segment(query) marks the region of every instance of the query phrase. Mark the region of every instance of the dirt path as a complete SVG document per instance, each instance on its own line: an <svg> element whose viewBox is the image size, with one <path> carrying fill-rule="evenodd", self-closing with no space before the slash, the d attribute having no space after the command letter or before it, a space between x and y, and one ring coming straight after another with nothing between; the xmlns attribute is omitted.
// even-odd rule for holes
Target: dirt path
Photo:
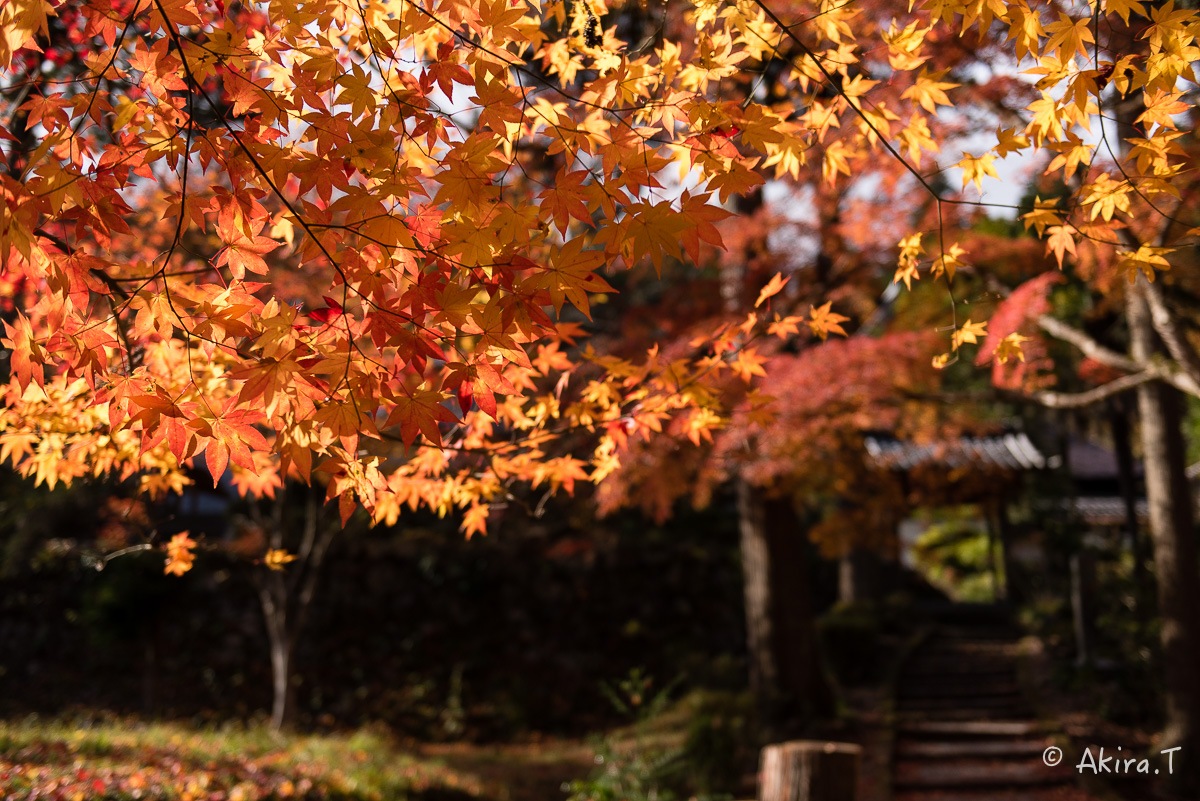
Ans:
<svg viewBox="0 0 1200 801"><path fill-rule="evenodd" d="M419 748L421 756L436 758L452 770L472 777L484 787L484 797L490 801L559 801L568 795L561 789L564 782L587 777L594 767L592 747L579 740L547 739L539 742L516 744L473 745L464 743L424 745Z"/></svg>

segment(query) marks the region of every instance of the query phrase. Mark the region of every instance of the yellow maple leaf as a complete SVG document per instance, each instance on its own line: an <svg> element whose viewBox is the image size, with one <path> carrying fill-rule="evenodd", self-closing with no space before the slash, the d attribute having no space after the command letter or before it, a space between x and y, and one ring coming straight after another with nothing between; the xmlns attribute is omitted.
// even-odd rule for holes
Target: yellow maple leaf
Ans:
<svg viewBox="0 0 1200 801"><path fill-rule="evenodd" d="M486 525L488 516L490 512L490 505L486 503L475 503L468 507L463 516L462 531L468 540L475 534L486 534Z"/></svg>
<svg viewBox="0 0 1200 801"><path fill-rule="evenodd" d="M1064 171L1064 180L1071 180L1080 165L1086 166L1090 163L1093 147L1085 143L1073 134L1068 134L1066 142L1052 143L1048 147L1058 153L1045 169L1046 175L1060 168Z"/></svg>
<svg viewBox="0 0 1200 801"><path fill-rule="evenodd" d="M890 64L894 70L903 71L912 71L926 61L928 57L920 55L925 37L933 26L918 27L920 21L914 20L902 30L897 30L895 19L883 37L888 46L889 52L888 56Z"/></svg>
<svg viewBox="0 0 1200 801"><path fill-rule="evenodd" d="M1145 8L1139 0L1104 0L1104 8L1107 13L1115 13L1119 15L1126 24L1128 25L1131 11L1139 16L1146 17L1147 13Z"/></svg>
<svg viewBox="0 0 1200 801"><path fill-rule="evenodd" d="M1100 174L1093 184L1083 187L1082 191L1087 193L1083 201L1083 206L1091 206L1090 219L1095 219L1098 215L1107 221L1111 221L1116 211L1129 212L1130 206L1129 193L1133 190L1128 181L1116 181L1106 174Z"/></svg>
<svg viewBox="0 0 1200 801"><path fill-rule="evenodd" d="M1144 124L1148 130L1150 124L1156 124L1166 128L1178 128L1173 117L1187 111L1191 108L1190 104L1179 100L1183 93L1175 92L1164 92L1156 88L1153 93L1147 93L1145 100L1145 110L1134 122Z"/></svg>
<svg viewBox="0 0 1200 801"><path fill-rule="evenodd" d="M900 249L898 260L898 267L892 283L897 283L903 280L907 289L911 290L911 281L919 279L918 267L920 256L925 252L921 242L922 234L918 232L905 237L897 244Z"/></svg>
<svg viewBox="0 0 1200 801"><path fill-rule="evenodd" d="M1025 359L1022 347L1022 343L1031 339L1014 332L1002 339L997 345L994 353L994 357L997 362L1004 365L1010 359L1015 357L1024 363Z"/></svg>
<svg viewBox="0 0 1200 801"><path fill-rule="evenodd" d="M790 277L784 277L782 273L778 273L763 287L755 304L755 308L760 307L765 301L779 292L790 279Z"/></svg>
<svg viewBox="0 0 1200 801"><path fill-rule="evenodd" d="M185 531L173 536L166 546L167 556L163 574L171 574L181 576L192 568L195 557L193 550L198 544L189 537L189 533Z"/></svg>
<svg viewBox="0 0 1200 801"><path fill-rule="evenodd" d="M956 270L967 265L959 257L965 254L965 250L956 243L951 245L948 252L943 252L941 256L935 261L932 267L932 272L935 277L940 277L944 271L948 279L953 280Z"/></svg>
<svg viewBox="0 0 1200 801"><path fill-rule="evenodd" d="M946 73L946 70L930 73L927 69L923 69L914 84L903 92L901 97L906 99L911 98L928 112L935 113L938 105L952 105L945 90L956 88L960 84L938 80Z"/></svg>
<svg viewBox="0 0 1200 801"><path fill-rule="evenodd" d="M1091 27L1093 19L1087 15L1075 20L1063 12L1059 12L1059 20L1046 27L1050 36L1045 48L1046 52L1054 51L1061 61L1073 58L1076 53L1085 59L1089 58L1088 44L1094 43L1095 39Z"/></svg>
<svg viewBox="0 0 1200 801"><path fill-rule="evenodd" d="M969 317L961 328L954 332L952 339L952 347L956 350L963 344L969 343L973 344L978 342L978 338L986 335L987 320L979 323L973 323Z"/></svg>
<svg viewBox="0 0 1200 801"><path fill-rule="evenodd" d="M824 341L830 333L836 333L845 336L846 333L839 323L849 321L848 317L830 311L832 300L819 307L813 306L810 315L809 325L813 332Z"/></svg>
<svg viewBox="0 0 1200 801"><path fill-rule="evenodd" d="M1031 9L1024 0L1018 0L1009 6L1008 21L1010 26L1007 41L1015 41L1016 58L1020 60L1030 53L1038 51L1040 39L1046 32L1041 22L1039 10Z"/></svg>
<svg viewBox="0 0 1200 801"><path fill-rule="evenodd" d="M982 192L982 180L984 176L999 177L993 164L996 156L991 153L976 157L964 152L964 158L956 165L963 170L963 190L970 183L974 183L978 191Z"/></svg>
<svg viewBox="0 0 1200 801"><path fill-rule="evenodd" d="M996 132L997 144L992 148L998 157L1002 158L1011 153L1019 151L1029 147L1030 143L1028 137L1017 133L1015 128L1003 129L998 126Z"/></svg>
<svg viewBox="0 0 1200 801"><path fill-rule="evenodd" d="M802 317L789 315L789 316L781 318L777 314L775 321L768 324L768 335L785 339L789 336L799 332L798 324L804 321Z"/></svg>
<svg viewBox="0 0 1200 801"><path fill-rule="evenodd" d="M750 349L745 349L739 352L730 366L735 374L739 376L743 382L748 384L752 382L754 376L766 377L767 373L762 365L766 362L765 358Z"/></svg>
<svg viewBox="0 0 1200 801"><path fill-rule="evenodd" d="M1077 256L1074 236L1076 229L1070 225L1056 225L1047 229L1048 235L1045 253L1053 252L1056 257L1059 269L1062 270L1062 262L1064 254L1068 252L1073 256Z"/></svg>
<svg viewBox="0 0 1200 801"><path fill-rule="evenodd" d="M1166 257L1176 249L1141 245L1137 251L1118 251L1117 255L1120 260L1120 266L1126 270L1131 284L1135 282L1138 272L1142 272L1151 283L1155 280L1156 271L1170 269L1170 264Z"/></svg>
<svg viewBox="0 0 1200 801"><path fill-rule="evenodd" d="M269 549L264 556L263 562L268 569L279 571L284 570L285 565L297 559L297 557L282 549Z"/></svg>
<svg viewBox="0 0 1200 801"><path fill-rule="evenodd" d="M1032 227L1036 228L1039 238L1048 225L1057 225L1063 222L1057 210L1057 201L1053 198L1046 200L1042 199L1036 195L1033 210L1022 215L1026 229Z"/></svg>

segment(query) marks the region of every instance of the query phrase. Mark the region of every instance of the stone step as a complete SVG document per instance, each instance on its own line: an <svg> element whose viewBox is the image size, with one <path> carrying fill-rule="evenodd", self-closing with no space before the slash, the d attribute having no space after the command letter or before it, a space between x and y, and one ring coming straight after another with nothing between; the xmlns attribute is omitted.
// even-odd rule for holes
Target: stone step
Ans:
<svg viewBox="0 0 1200 801"><path fill-rule="evenodd" d="M1014 716L1021 714L1028 718L1029 710L1018 696L1007 697L967 699L961 698L920 698L902 699L897 702L897 710L901 712L946 712L955 714L957 719L963 719L959 715L963 713L971 713L984 717L994 717L998 714L1005 714Z"/></svg>
<svg viewBox="0 0 1200 801"><path fill-rule="evenodd" d="M971 634L967 635L950 637L942 636L935 637L926 642L924 647L932 649L951 648L1001 650L1008 651L1017 647L1018 639L1011 636L992 636Z"/></svg>
<svg viewBox="0 0 1200 801"><path fill-rule="evenodd" d="M1016 641L1023 635L1019 629L1009 626L941 626L931 639L931 641L977 640L991 640Z"/></svg>
<svg viewBox="0 0 1200 801"><path fill-rule="evenodd" d="M898 698L919 697L986 697L1020 695L1020 690L1015 681L981 683L972 679L965 680L960 676L941 679L932 678L906 681L901 683L898 690Z"/></svg>
<svg viewBox="0 0 1200 801"><path fill-rule="evenodd" d="M1023 720L972 720L958 721L936 720L906 720L899 723L898 730L900 735L924 736L926 739L939 736L962 737L1026 737L1040 733L1037 721Z"/></svg>
<svg viewBox="0 0 1200 801"><path fill-rule="evenodd" d="M981 787L1000 788L1035 786L1069 783L1074 777L1072 769L1063 766L1047 767L1040 758L1019 761L972 758L959 758L948 762L915 761L900 761L895 768L894 785L896 789Z"/></svg>
<svg viewBox="0 0 1200 801"><path fill-rule="evenodd" d="M1015 663L1007 658L996 658L996 660L984 660L975 655L969 656L918 654L907 663L901 676L917 673L931 673L931 671L944 671L944 673L1001 673L1011 675L1016 673Z"/></svg>
<svg viewBox="0 0 1200 801"><path fill-rule="evenodd" d="M988 740L975 740L934 741L914 740L901 740L896 743L895 752L898 759L947 759L963 757L1039 757L1048 746L1048 742L1040 739L1018 740L1006 739Z"/></svg>
<svg viewBox="0 0 1200 801"><path fill-rule="evenodd" d="M1094 797L1079 789L1071 786L1059 786L1038 788L1032 787L1017 790L1002 790L991 788L967 788L956 790L935 790L925 789L896 793L893 797L893 801L1098 801Z"/></svg>
<svg viewBox="0 0 1200 801"><path fill-rule="evenodd" d="M1014 707L1006 709L985 710L965 708L961 709L936 709L932 710L912 709L902 709L898 710L902 725L909 723L968 723L974 721L984 723L1010 723L1029 719L1029 709Z"/></svg>

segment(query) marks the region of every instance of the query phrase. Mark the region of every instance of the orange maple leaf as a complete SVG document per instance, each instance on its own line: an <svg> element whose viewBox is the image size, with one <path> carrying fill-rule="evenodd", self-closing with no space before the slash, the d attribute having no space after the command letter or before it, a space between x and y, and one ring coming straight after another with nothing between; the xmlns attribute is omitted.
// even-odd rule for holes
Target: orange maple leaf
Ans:
<svg viewBox="0 0 1200 801"><path fill-rule="evenodd" d="M779 292L790 280L790 276L786 278L781 273L777 273L761 291L755 304L755 308L760 307L765 301Z"/></svg>
<svg viewBox="0 0 1200 801"><path fill-rule="evenodd" d="M195 557L193 550L197 544L189 535L187 530L173 536L165 547L167 554L166 562L163 574L180 576L192 568Z"/></svg>

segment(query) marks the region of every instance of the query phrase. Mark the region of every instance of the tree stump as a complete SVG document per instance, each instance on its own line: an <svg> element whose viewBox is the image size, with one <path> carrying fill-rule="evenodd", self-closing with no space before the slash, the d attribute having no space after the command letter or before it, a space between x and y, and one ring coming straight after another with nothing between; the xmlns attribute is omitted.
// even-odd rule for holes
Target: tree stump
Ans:
<svg viewBox="0 0 1200 801"><path fill-rule="evenodd" d="M855 744L805 740L780 743L765 747L761 753L758 801L855 801L861 747Z"/></svg>

